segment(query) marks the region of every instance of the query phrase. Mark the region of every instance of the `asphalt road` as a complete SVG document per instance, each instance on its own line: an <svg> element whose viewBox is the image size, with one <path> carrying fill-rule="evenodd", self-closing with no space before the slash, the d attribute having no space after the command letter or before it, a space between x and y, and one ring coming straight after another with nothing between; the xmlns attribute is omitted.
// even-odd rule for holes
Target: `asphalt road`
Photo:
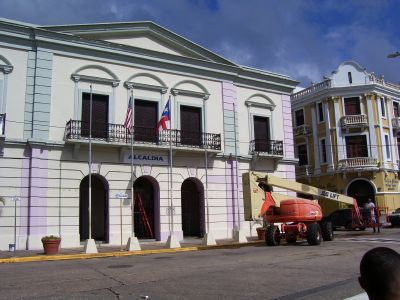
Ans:
<svg viewBox="0 0 400 300"><path fill-rule="evenodd" d="M357 282L359 262L363 254L369 249L379 246L387 246L400 252L400 231L387 229L380 235L360 235L353 233L342 233L333 242L325 242L318 246L309 246L305 243L268 247L263 244L235 249L225 249L178 253L68 261L7 264L0 265L0 299L144 299L147 295L149 300L158 299L333 299L343 299L363 292Z"/></svg>

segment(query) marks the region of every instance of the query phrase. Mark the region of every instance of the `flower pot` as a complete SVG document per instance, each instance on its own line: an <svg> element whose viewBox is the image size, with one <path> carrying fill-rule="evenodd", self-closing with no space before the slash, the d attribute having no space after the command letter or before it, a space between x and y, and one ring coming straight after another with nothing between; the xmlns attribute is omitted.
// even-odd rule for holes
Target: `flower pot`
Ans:
<svg viewBox="0 0 400 300"><path fill-rule="evenodd" d="M265 233L266 229L263 227L260 227L256 228L256 229L259 241L260 240L264 240L265 238Z"/></svg>
<svg viewBox="0 0 400 300"><path fill-rule="evenodd" d="M62 239L52 239L50 240L42 240L44 250L44 254L47 255L51 255L58 254L59 252L59 248L61 240Z"/></svg>

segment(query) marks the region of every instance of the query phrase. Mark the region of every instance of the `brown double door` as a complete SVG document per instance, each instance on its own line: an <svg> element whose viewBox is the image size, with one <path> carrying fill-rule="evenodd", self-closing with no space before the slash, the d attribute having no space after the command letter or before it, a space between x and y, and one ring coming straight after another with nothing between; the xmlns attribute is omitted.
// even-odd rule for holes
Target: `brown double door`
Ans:
<svg viewBox="0 0 400 300"><path fill-rule="evenodd" d="M109 99L108 95L92 94L92 127L91 134L93 138L107 139L108 135L108 117ZM81 134L84 138L89 136L90 126L90 93L83 93L82 96Z"/></svg>
<svg viewBox="0 0 400 300"><path fill-rule="evenodd" d="M269 153L271 149L270 140L270 129L269 118L265 117L254 116L254 133L255 147L255 151L263 152L267 152Z"/></svg>
<svg viewBox="0 0 400 300"><path fill-rule="evenodd" d="M151 142L156 143L157 141L157 128L156 128L158 120L158 103L153 101L135 100L134 115L134 137L135 141Z"/></svg>
<svg viewBox="0 0 400 300"><path fill-rule="evenodd" d="M202 138L201 115L201 108L188 106L180 106L181 130L181 144L186 145L190 145L201 146L202 142Z"/></svg>

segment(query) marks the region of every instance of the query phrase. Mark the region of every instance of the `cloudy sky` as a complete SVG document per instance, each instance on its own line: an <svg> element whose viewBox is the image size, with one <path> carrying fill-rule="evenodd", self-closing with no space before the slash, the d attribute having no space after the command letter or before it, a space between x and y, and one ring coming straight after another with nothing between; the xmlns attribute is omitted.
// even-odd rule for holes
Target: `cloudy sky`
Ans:
<svg viewBox="0 0 400 300"><path fill-rule="evenodd" d="M307 86L312 81L321 81L323 75L329 75L343 60L355 60L370 71L374 71L377 75L384 74L386 79L395 82L400 82L400 57L396 59L388 59L387 54L400 50L400 0L237 0L0 0L0 17L44 25L83 23L140 21L151 20L237 63L257 68L289 75L300 81L302 86Z"/></svg>

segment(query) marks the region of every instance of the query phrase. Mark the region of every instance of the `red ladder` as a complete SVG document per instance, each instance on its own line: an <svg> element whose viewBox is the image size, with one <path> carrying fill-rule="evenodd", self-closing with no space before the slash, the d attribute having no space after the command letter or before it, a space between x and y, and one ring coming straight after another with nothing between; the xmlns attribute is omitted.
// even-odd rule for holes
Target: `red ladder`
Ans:
<svg viewBox="0 0 400 300"><path fill-rule="evenodd" d="M139 193L137 193L135 199L138 204L140 213L141 213L142 217L146 227L147 227L147 230L150 234L151 238L155 238L154 237L149 221L145 210L143 204L141 196Z"/></svg>

